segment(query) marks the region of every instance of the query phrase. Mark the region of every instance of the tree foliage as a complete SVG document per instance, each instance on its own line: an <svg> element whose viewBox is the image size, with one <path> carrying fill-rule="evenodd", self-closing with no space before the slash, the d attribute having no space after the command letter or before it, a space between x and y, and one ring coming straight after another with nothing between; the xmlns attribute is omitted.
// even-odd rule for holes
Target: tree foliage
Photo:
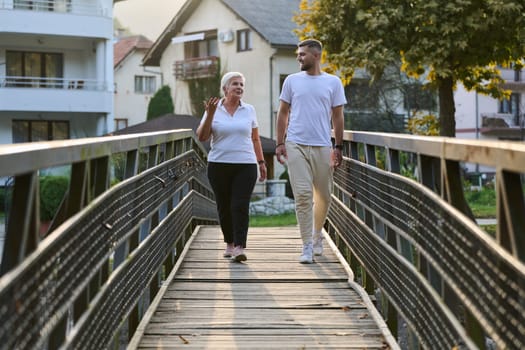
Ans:
<svg viewBox="0 0 525 350"><path fill-rule="evenodd" d="M410 132L417 135L435 136L439 135L439 123L438 119L435 115L429 114L424 115L416 115L412 117L408 120L408 124L407 127Z"/></svg>
<svg viewBox="0 0 525 350"><path fill-rule="evenodd" d="M199 118L203 116L205 109L204 101L208 100L212 96L218 96L220 93L220 87L221 75L219 67L215 74L204 78L193 79L188 81L192 111L193 115Z"/></svg>
<svg viewBox="0 0 525 350"><path fill-rule="evenodd" d="M173 101L171 95L171 88L167 85L165 85L157 91L151 99L148 105L147 120L150 120L157 117L174 112L174 106Z"/></svg>
<svg viewBox="0 0 525 350"><path fill-rule="evenodd" d="M402 68L409 76L418 76L426 72L431 85L439 94L440 135L455 136L454 103L453 91L459 81L467 88L498 98L507 97L509 93L501 88L502 81L496 64L507 64L512 62L521 68L521 61L525 56L525 3L521 0L388 0L302 0L299 14L294 18L300 27L298 34L302 37L315 37L322 41L325 47L324 59L328 62L331 70L339 72L345 81L349 81L357 68L364 68L377 79L389 65L402 61Z"/></svg>

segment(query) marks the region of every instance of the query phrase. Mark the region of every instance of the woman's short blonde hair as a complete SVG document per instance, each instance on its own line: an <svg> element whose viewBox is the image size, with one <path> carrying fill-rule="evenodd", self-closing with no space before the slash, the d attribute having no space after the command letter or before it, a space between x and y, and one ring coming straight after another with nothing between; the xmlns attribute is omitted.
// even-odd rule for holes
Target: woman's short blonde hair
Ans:
<svg viewBox="0 0 525 350"><path fill-rule="evenodd" d="M243 74L239 72L227 72L222 76L221 83L221 93L224 94L224 88L228 86L230 84L230 80L233 78L241 78L244 84L245 82L245 78Z"/></svg>

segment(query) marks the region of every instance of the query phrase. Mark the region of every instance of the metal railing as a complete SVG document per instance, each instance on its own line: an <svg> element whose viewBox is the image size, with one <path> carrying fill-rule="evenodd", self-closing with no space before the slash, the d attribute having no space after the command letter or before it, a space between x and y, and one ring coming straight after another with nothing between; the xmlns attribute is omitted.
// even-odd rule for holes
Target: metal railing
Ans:
<svg viewBox="0 0 525 350"><path fill-rule="evenodd" d="M0 146L0 177L14 177L14 182L0 275L0 349L106 348L131 338L148 303L154 299L163 277L168 275L193 228L199 224L217 223L215 204L205 176L205 152L189 129L145 134ZM369 293L380 291L377 302L393 334L397 334L398 320L407 323L421 347L426 349L479 348L489 339L502 349L525 348L525 205L522 178L525 171L525 145L521 143L472 141L446 138L345 131L343 165L336 170L333 197L326 228ZM464 195L461 172L463 161L493 167L498 206L495 237L491 236L477 225ZM39 170L69 164L69 187L46 235L39 236ZM119 174L119 182L110 187L112 173Z"/></svg>
<svg viewBox="0 0 525 350"><path fill-rule="evenodd" d="M38 77L28 76L0 76L0 88L34 88L57 89L69 89L88 90L105 91L107 86L106 83L93 79L83 79L61 78Z"/></svg>
<svg viewBox="0 0 525 350"><path fill-rule="evenodd" d="M215 56L192 58L175 62L173 68L176 79L186 80L204 78L213 77L217 75L219 67L219 58Z"/></svg>
<svg viewBox="0 0 525 350"><path fill-rule="evenodd" d="M359 132L345 132L344 145L346 156L341 167L336 170L333 200L326 227L369 293L379 292L382 297L378 302L393 334L397 335L398 319L404 320L415 335L420 346L426 349L485 348L485 343L494 342L498 349L525 349L525 205L522 179L525 172L525 144L514 142L486 142L446 138ZM464 162L482 164L494 168L497 202L496 235L492 237L478 226L464 195L461 171ZM416 171L415 176L402 176L406 169L406 165Z"/></svg>
<svg viewBox="0 0 525 350"><path fill-rule="evenodd" d="M195 139L191 130L174 130L165 132L0 146L0 177L14 176L14 185L0 273L0 349L104 349L132 336L148 304L154 299L162 281L169 273L196 225L217 223L214 199L205 175L205 151ZM69 165L69 188L45 236L39 236L39 169ZM120 172L121 180L110 187L117 180L110 177L115 172Z"/></svg>
<svg viewBox="0 0 525 350"><path fill-rule="evenodd" d="M68 13L82 15L100 15L105 16L107 11L104 11L99 1L91 2L93 1L65 0L0 0L0 9L22 10L27 11L52 12L55 13Z"/></svg>

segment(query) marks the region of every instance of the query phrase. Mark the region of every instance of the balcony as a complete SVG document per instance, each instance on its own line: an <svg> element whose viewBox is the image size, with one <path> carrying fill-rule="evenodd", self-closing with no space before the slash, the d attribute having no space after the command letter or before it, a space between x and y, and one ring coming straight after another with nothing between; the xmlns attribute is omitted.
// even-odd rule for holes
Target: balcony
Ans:
<svg viewBox="0 0 525 350"><path fill-rule="evenodd" d="M195 79L208 78L216 76L218 72L219 66L219 58L215 56L209 56L207 57L193 58L180 61L176 61L173 68L175 77L179 80L190 80Z"/></svg>
<svg viewBox="0 0 525 350"><path fill-rule="evenodd" d="M499 138L508 139L521 139L523 131L520 123L523 118L512 114L502 113L482 113L481 116L482 121L481 134L488 136L494 136Z"/></svg>
<svg viewBox="0 0 525 350"><path fill-rule="evenodd" d="M107 88L107 83L91 79L75 79L51 78L8 76L0 76L0 111L33 111L42 112L46 111L69 112L83 112L110 113L112 110L112 94Z"/></svg>
<svg viewBox="0 0 525 350"><path fill-rule="evenodd" d="M505 81L502 85L503 88L506 89L510 90L514 92L518 92L525 93L525 81L521 80L522 81Z"/></svg>
<svg viewBox="0 0 525 350"><path fill-rule="evenodd" d="M99 2L91 3L82 1L70 0L5 0L0 3L0 9L30 11L64 13L69 13L78 15L97 16L101 16L106 15L106 11Z"/></svg>
<svg viewBox="0 0 525 350"><path fill-rule="evenodd" d="M46 35L76 36L81 37L104 38L108 39L112 36L113 28L111 8L106 8L101 1L95 1L89 2L77 0L35 0L31 1L23 0L0 0L0 22L2 26L1 32Z"/></svg>

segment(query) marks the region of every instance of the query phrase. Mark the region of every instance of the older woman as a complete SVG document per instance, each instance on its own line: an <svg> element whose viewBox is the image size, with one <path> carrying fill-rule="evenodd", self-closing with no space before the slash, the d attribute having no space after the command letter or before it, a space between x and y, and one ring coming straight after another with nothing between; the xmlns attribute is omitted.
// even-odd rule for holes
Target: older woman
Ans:
<svg viewBox="0 0 525 350"><path fill-rule="evenodd" d="M223 98L211 97L205 104L205 113L196 132L200 141L206 141L211 138L211 149L208 155L208 164L207 175L215 195L220 224L226 246L224 257L230 257L237 262L245 261L247 257L244 250L246 246L249 220L249 203L257 178L257 165L260 173L259 181L264 181L266 177L266 167L259 135L255 107L242 101L244 90L245 78L240 72L228 72L221 79Z"/></svg>

